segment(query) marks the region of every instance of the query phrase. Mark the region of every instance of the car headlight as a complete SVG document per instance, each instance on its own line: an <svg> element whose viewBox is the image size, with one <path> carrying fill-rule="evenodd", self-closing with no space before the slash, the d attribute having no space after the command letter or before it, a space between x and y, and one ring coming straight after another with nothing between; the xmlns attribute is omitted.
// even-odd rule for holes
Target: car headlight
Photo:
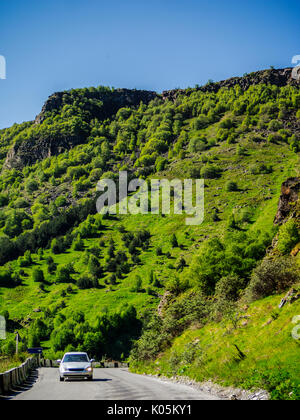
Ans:
<svg viewBox="0 0 300 420"><path fill-rule="evenodd" d="M93 368L90 366L91 367L87 367L86 370L86 371L91 372L92 372Z"/></svg>

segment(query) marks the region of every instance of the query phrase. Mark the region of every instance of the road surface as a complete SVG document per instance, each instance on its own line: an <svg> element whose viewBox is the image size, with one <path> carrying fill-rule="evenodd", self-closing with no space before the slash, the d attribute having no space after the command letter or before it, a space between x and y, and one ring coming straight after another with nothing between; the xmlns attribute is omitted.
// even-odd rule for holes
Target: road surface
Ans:
<svg viewBox="0 0 300 420"><path fill-rule="evenodd" d="M220 398L197 390L190 386L168 382L155 378L129 373L127 369L108 368L94 369L94 382L82 381L75 381L59 382L59 378L58 369L52 368L41 368L31 376L31 383L29 382L22 387L16 390L8 399L17 400L216 400Z"/></svg>

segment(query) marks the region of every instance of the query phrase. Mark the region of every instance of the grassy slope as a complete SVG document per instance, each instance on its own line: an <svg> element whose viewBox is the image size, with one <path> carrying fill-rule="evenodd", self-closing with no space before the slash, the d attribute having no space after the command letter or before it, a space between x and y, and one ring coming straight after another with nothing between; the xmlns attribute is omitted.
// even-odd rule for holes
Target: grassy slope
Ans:
<svg viewBox="0 0 300 420"><path fill-rule="evenodd" d="M24 362L29 355L27 354L20 354L20 355L12 357L4 357L0 358L0 373L2 373L19 366Z"/></svg>
<svg viewBox="0 0 300 420"><path fill-rule="evenodd" d="M174 340L172 347L151 363L138 365L133 368L134 372L160 373L167 376L184 375L199 381L210 379L224 385L232 385L248 389L263 387L273 392L271 397L276 398L279 392L284 392L286 387L290 389L289 383L293 383L294 395L284 396L294 398L300 395L300 376L299 357L300 343L292 337L291 333L294 326L292 322L293 317L300 314L300 301L289 304L279 310L278 306L283 295L269 297L244 307L241 313L241 318L236 329L230 320L219 323L212 323L199 330L196 325L183 333L184 334ZM197 357L190 364L186 354L192 343L197 347ZM235 343L246 356L244 360L239 360ZM273 389L275 385L280 388Z"/></svg>

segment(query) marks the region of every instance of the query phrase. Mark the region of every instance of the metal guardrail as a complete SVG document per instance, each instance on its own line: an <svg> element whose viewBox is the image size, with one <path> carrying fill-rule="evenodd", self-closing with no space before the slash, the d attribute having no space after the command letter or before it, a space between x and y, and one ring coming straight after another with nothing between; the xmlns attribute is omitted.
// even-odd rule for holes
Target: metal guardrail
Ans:
<svg viewBox="0 0 300 420"><path fill-rule="evenodd" d="M126 363L120 362L113 361L115 362L93 362L93 366L96 368L128 368L130 364ZM40 364L41 367L49 367L57 368L60 366L59 365L55 359L55 361L47 359L41 359Z"/></svg>
<svg viewBox="0 0 300 420"><path fill-rule="evenodd" d="M25 382L29 375L32 370L38 367L38 359L33 357L27 359L23 364L6 372L0 374L0 395L6 394L15 387L21 385Z"/></svg>

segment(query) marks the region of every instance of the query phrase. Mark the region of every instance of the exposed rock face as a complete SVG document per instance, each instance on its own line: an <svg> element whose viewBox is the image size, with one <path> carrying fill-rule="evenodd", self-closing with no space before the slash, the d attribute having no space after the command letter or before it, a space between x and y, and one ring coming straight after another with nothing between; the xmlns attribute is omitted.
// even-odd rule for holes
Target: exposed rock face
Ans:
<svg viewBox="0 0 300 420"><path fill-rule="evenodd" d="M62 92L56 92L50 96L47 100L43 106L41 111L36 118L35 121L38 124L42 122L45 118L46 113L49 112L53 111L55 109L59 110L62 107L63 103L63 98L62 100L64 93Z"/></svg>
<svg viewBox="0 0 300 420"><path fill-rule="evenodd" d="M25 141L20 144L14 144L8 153L3 168L6 169L21 169L25 166L34 164L37 161L42 160L48 157L59 154L66 150L68 150L77 145L82 143L85 139L73 136L54 138L49 137L41 139L32 139Z"/></svg>
<svg viewBox="0 0 300 420"><path fill-rule="evenodd" d="M14 144L7 154L6 160L3 166L4 169L13 169L11 168L21 169L25 166L34 164L35 162L60 153L85 142L87 135L82 134L75 136L70 135L64 136L49 136L41 138L34 138L24 141L20 144ZM100 92L96 90L92 93L88 89L83 93L90 99L94 99L102 102L102 106L98 104L94 106L90 103L84 106L84 110L88 111L92 118L103 120L112 116L121 108L126 107L138 106L142 101L145 105L159 96L155 92L139 90L117 89L113 91L108 91ZM41 112L35 119L35 124L41 124L52 111L60 111L66 103L72 103L71 93L67 92L57 92L50 96L44 105Z"/></svg>
<svg viewBox="0 0 300 420"><path fill-rule="evenodd" d="M279 309L281 309L285 304L289 303L291 304L300 299L300 292L299 292L294 288L292 288L281 301L279 305Z"/></svg>
<svg viewBox="0 0 300 420"><path fill-rule="evenodd" d="M162 94L164 100L169 100L174 101L181 94L188 94L194 92L195 90L203 92L218 92L222 88L231 88L237 85L241 87L243 90L247 90L250 86L260 84L271 84L276 86L281 87L288 85L300 86L300 81L292 78L292 68L287 68L283 69L274 69L259 71L252 73L246 75L242 77L236 77L214 83L210 83L204 86L188 91L181 89L177 89L168 91L164 91Z"/></svg>
<svg viewBox="0 0 300 420"><path fill-rule="evenodd" d="M288 217L294 212L297 213L295 205L299 199L300 185L300 180L299 176L294 178L290 178L283 183L281 189L281 193L279 201L278 210L274 222L276 224L281 224L286 222ZM299 215L297 214L292 215L297 218Z"/></svg>
<svg viewBox="0 0 300 420"><path fill-rule="evenodd" d="M88 109L94 114L93 118L103 119L108 118L115 114L120 108L129 106L138 106L142 102L147 105L152 100L158 97L156 92L141 90L117 89L113 91L101 92L90 92L88 89L86 94L89 99L95 99L103 102L103 107L100 109ZM35 122L39 125L46 117L46 113L55 110L61 110L64 104L69 102L68 100L71 95L69 92L56 92L48 98L44 105L40 114L36 117Z"/></svg>
<svg viewBox="0 0 300 420"><path fill-rule="evenodd" d="M164 308L168 305L169 301L170 300L172 296L171 292L167 291L166 291L162 297L158 307L158 315L161 317L163 317L163 312Z"/></svg>

